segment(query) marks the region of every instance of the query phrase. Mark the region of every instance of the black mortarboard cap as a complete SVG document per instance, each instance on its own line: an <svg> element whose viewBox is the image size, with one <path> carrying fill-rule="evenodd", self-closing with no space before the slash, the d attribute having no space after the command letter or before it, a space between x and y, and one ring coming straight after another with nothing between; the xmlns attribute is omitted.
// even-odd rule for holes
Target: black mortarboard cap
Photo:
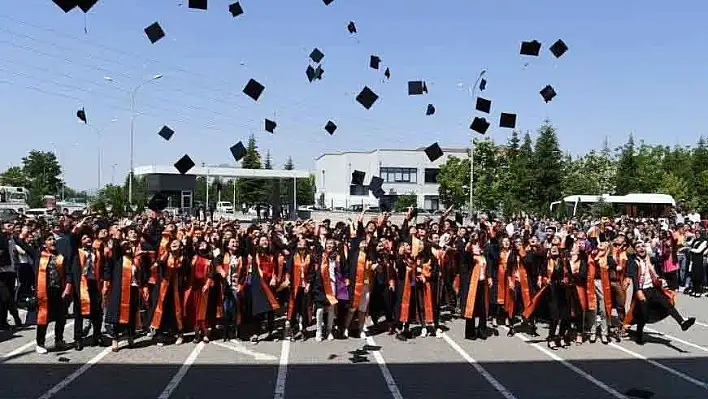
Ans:
<svg viewBox="0 0 708 399"><path fill-rule="evenodd" d="M524 55L533 56L538 56L540 52L541 44L541 43L535 40L531 41L526 41L522 42L520 52L520 54Z"/></svg>
<svg viewBox="0 0 708 399"><path fill-rule="evenodd" d="M380 57L379 57L375 55L371 55L370 58L370 68L377 69L378 71L381 60Z"/></svg>
<svg viewBox="0 0 708 399"><path fill-rule="evenodd" d="M423 94L423 92L428 90L424 90L424 82L420 81L409 81L408 84L408 94L411 95L419 95Z"/></svg>
<svg viewBox="0 0 708 399"><path fill-rule="evenodd" d="M155 193L147 203L147 208L156 212L162 212L168 205L168 200L167 196L162 193Z"/></svg>
<svg viewBox="0 0 708 399"><path fill-rule="evenodd" d="M59 7L66 13L67 13L73 9L77 6L77 1L75 0L53 0L54 3Z"/></svg>
<svg viewBox="0 0 708 399"><path fill-rule="evenodd" d="M310 53L309 57L316 63L320 63L324 56L324 54L317 48L316 48Z"/></svg>
<svg viewBox="0 0 708 399"><path fill-rule="evenodd" d="M331 135L333 135L337 128L336 124L334 123L330 120L331 121L328 121L324 129Z"/></svg>
<svg viewBox="0 0 708 399"><path fill-rule="evenodd" d="M315 79L316 75L316 72L314 68L310 65L309 65L306 70L306 75L309 81L310 82L311 82Z"/></svg>
<svg viewBox="0 0 708 399"><path fill-rule="evenodd" d="M476 110L487 113L490 113L491 107L491 101L487 99L481 97L477 97L476 104Z"/></svg>
<svg viewBox="0 0 708 399"><path fill-rule="evenodd" d="M208 1L206 0L189 0L188 5L189 8L192 9L207 10L207 5Z"/></svg>
<svg viewBox="0 0 708 399"><path fill-rule="evenodd" d="M443 152L438 143L436 142L425 149L425 152L429 160L432 162L436 161L438 159L443 156Z"/></svg>
<svg viewBox="0 0 708 399"><path fill-rule="evenodd" d="M459 212L455 212L455 220L456 224L461 225L464 223L464 219L463 214Z"/></svg>
<svg viewBox="0 0 708 399"><path fill-rule="evenodd" d="M165 36L165 33L157 21L144 30L150 41L154 44Z"/></svg>
<svg viewBox="0 0 708 399"><path fill-rule="evenodd" d="M435 106L434 108L433 104L428 104L427 107L426 111L426 115L428 115L429 116L434 114L435 112Z"/></svg>
<svg viewBox="0 0 708 399"><path fill-rule="evenodd" d="M367 109L370 109L373 104L377 101L378 95L372 91L372 90L365 86L363 90L359 94L356 98L357 102L358 102Z"/></svg>
<svg viewBox="0 0 708 399"><path fill-rule="evenodd" d="M239 2L235 2L229 6L229 11L232 15L232 17L236 17L240 15L244 12Z"/></svg>
<svg viewBox="0 0 708 399"><path fill-rule="evenodd" d="M167 141L169 141L173 135L174 133L174 131L166 125L162 127L158 134Z"/></svg>
<svg viewBox="0 0 708 399"><path fill-rule="evenodd" d="M357 170L356 170L352 173L351 184L354 185L363 185L364 180L365 176L365 172Z"/></svg>
<svg viewBox="0 0 708 399"><path fill-rule="evenodd" d="M485 134L488 129L490 125L490 124L485 118L481 117L475 117L470 127L470 129L476 132L481 134Z"/></svg>
<svg viewBox="0 0 708 399"><path fill-rule="evenodd" d="M549 85L546 85L540 92L541 95L546 103L550 102L557 94L553 87Z"/></svg>
<svg viewBox="0 0 708 399"><path fill-rule="evenodd" d="M568 49L568 46L563 42L564 41L560 39L554 43L549 49L554 55L556 58L560 58Z"/></svg>
<svg viewBox="0 0 708 399"><path fill-rule="evenodd" d="M314 79L319 80L321 80L324 72L324 70L319 64L316 69L314 71Z"/></svg>
<svg viewBox="0 0 708 399"><path fill-rule="evenodd" d="M87 119L86 115L85 110L83 107L82 109L78 110L76 114L79 120L87 124Z"/></svg>
<svg viewBox="0 0 708 399"><path fill-rule="evenodd" d="M484 91L486 88L487 80L483 78L480 81L479 85L479 89L480 91Z"/></svg>
<svg viewBox="0 0 708 399"><path fill-rule="evenodd" d="M633 388L625 392L625 393L628 397L642 399L651 399L654 395L654 393L646 390Z"/></svg>
<svg viewBox="0 0 708 399"><path fill-rule="evenodd" d="M377 176L373 176L369 185L369 187L370 191L375 192L382 189L381 188L383 183L383 179L382 178Z"/></svg>
<svg viewBox="0 0 708 399"><path fill-rule="evenodd" d="M500 120L500 127L505 128L515 128L516 124L516 114L508 113L501 113Z"/></svg>
<svg viewBox="0 0 708 399"><path fill-rule="evenodd" d="M239 142L231 147L230 146L230 151L232 155L236 162L240 161L246 154L247 151L245 147L242 142L239 141Z"/></svg>
<svg viewBox="0 0 708 399"><path fill-rule="evenodd" d="M348 30L350 34L354 34L358 32L357 31L355 23L352 21L350 21L347 27Z"/></svg>
<svg viewBox="0 0 708 399"><path fill-rule="evenodd" d="M380 199L385 195L385 191L382 189L376 189L378 190L374 190L372 193L375 198ZM381 210L384 211L388 211L388 207L383 204L381 204Z"/></svg>
<svg viewBox="0 0 708 399"><path fill-rule="evenodd" d="M85 13L86 13L99 1L97 0L77 0L79 1L75 1L75 2L81 10Z"/></svg>
<svg viewBox="0 0 708 399"><path fill-rule="evenodd" d="M276 122L268 119L265 119L265 130L271 133L274 133L274 131L277 125Z"/></svg>
<svg viewBox="0 0 708 399"><path fill-rule="evenodd" d="M390 79L390 75L391 76L389 68L387 67L384 74L387 79Z"/></svg>
<svg viewBox="0 0 708 399"><path fill-rule="evenodd" d="M191 158L186 154L176 162L174 166L182 175L186 174L187 172L195 166L195 164Z"/></svg>
<svg viewBox="0 0 708 399"><path fill-rule="evenodd" d="M259 83L253 79L250 79L246 86L244 87L243 92L250 97L255 101L259 101L258 100L264 89L264 86Z"/></svg>
<svg viewBox="0 0 708 399"><path fill-rule="evenodd" d="M329 5L335 0L323 0L323 3L328 6Z"/></svg>

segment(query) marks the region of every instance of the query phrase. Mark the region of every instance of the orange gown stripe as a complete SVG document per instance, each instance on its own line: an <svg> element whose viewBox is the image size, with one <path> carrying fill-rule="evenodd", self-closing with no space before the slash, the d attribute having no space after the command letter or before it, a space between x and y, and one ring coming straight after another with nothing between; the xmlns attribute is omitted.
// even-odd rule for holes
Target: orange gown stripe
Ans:
<svg viewBox="0 0 708 399"><path fill-rule="evenodd" d="M360 303L364 285L365 273L367 268L366 253L364 250L360 250L358 254L357 263L356 275L354 285L354 294L352 300L352 309L358 309Z"/></svg>
<svg viewBox="0 0 708 399"><path fill-rule="evenodd" d="M311 259L309 254L303 258L299 253L295 253L293 258L291 274L292 283L289 297L287 315L288 320L291 319L294 312L296 296L302 282L301 275L306 266L310 265Z"/></svg>
<svg viewBox="0 0 708 399"><path fill-rule="evenodd" d="M409 323L410 300L411 288L410 283L411 275L413 271L406 270L403 283L403 290L401 300L399 315L399 322L405 323ZM413 266L408 260L404 260L405 268Z"/></svg>
<svg viewBox="0 0 708 399"><path fill-rule="evenodd" d="M329 262L327 258L323 256L322 265L321 263L320 271L322 278L324 292L327 299L330 305L334 305L338 303L338 301L334 293L332 288L332 284L330 276Z"/></svg>
<svg viewBox="0 0 708 399"><path fill-rule="evenodd" d="M119 323L128 325L130 316L130 293L133 261L124 255L121 267L121 292L119 316Z"/></svg>
<svg viewBox="0 0 708 399"><path fill-rule="evenodd" d="M509 254L509 250L502 250L500 255L499 262L497 269L497 282L496 303L500 305L505 305L505 300L507 288L506 269Z"/></svg>
<svg viewBox="0 0 708 399"><path fill-rule="evenodd" d="M89 281L90 281L84 273L84 268L88 258L88 252L80 248L78 252L79 256L80 267L79 272L81 273L80 282L80 303L82 316L86 316L90 315L90 308ZM96 279L94 280L94 284L97 284L100 291L101 283L101 260L97 251L94 251L94 271Z"/></svg>
<svg viewBox="0 0 708 399"><path fill-rule="evenodd" d="M257 273L259 274L261 287L263 289L268 301L271 306L271 311L279 310L280 306L278 302L274 296L268 284L264 280L262 271L259 266L260 264L259 257L257 254L256 259ZM277 264L275 264L274 271L278 268Z"/></svg>
<svg viewBox="0 0 708 399"><path fill-rule="evenodd" d="M181 257L176 261L172 256L168 255L166 276L161 280L159 290L156 307L151 325L154 329L158 329L160 326L163 313L163 306L167 291L170 285L172 286L173 290L172 290L176 323L179 330L182 330L182 305L180 299L177 275L177 268L181 267L182 257Z"/></svg>
<svg viewBox="0 0 708 399"><path fill-rule="evenodd" d="M38 308L36 325L48 325L48 303L46 274L50 256L54 256L43 251L40 258L37 276L37 306ZM55 261L57 269L63 284L64 278L64 274L63 255L55 255Z"/></svg>
<svg viewBox="0 0 708 399"><path fill-rule="evenodd" d="M431 273L431 265L430 261L422 265L423 273L425 279L425 283L423 283L424 293L424 318L426 323L432 323L434 319L433 308L433 298L431 285L430 281Z"/></svg>

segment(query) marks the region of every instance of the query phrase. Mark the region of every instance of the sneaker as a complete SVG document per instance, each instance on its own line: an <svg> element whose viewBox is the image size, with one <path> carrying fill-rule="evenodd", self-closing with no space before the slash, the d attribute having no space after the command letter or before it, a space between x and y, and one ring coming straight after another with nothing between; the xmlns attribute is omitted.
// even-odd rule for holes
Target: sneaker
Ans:
<svg viewBox="0 0 708 399"><path fill-rule="evenodd" d="M207 343L211 342L210 341L209 337L206 335L204 335L203 339L202 337L202 342Z"/></svg>
<svg viewBox="0 0 708 399"><path fill-rule="evenodd" d="M435 332L435 337L438 338L442 338L443 331L441 330L443 329L437 328Z"/></svg>
<svg viewBox="0 0 708 399"><path fill-rule="evenodd" d="M367 337L366 333L365 331L361 331L360 334L360 339L366 339Z"/></svg>
<svg viewBox="0 0 708 399"><path fill-rule="evenodd" d="M175 344L176 345L182 345L184 341L183 337L181 336L180 336L176 339Z"/></svg>
<svg viewBox="0 0 708 399"><path fill-rule="evenodd" d="M56 341L54 346L56 351L61 351L65 350L67 346L65 342L62 340L58 340Z"/></svg>
<svg viewBox="0 0 708 399"><path fill-rule="evenodd" d="M421 337L423 337L423 338L427 337L429 333L427 327L424 327L421 332Z"/></svg>
<svg viewBox="0 0 708 399"><path fill-rule="evenodd" d="M696 322L696 318L695 317L691 317L681 323L681 327L682 331L686 331L692 327L695 323Z"/></svg>
<svg viewBox="0 0 708 399"><path fill-rule="evenodd" d="M36 353L41 354L43 355L48 353L48 350L43 346L37 345L35 349Z"/></svg>
<svg viewBox="0 0 708 399"><path fill-rule="evenodd" d="M327 338L328 341L333 341L334 339L334 335L331 333L330 333Z"/></svg>
<svg viewBox="0 0 708 399"><path fill-rule="evenodd" d="M349 332L348 328L345 328L343 334L344 338L349 338Z"/></svg>

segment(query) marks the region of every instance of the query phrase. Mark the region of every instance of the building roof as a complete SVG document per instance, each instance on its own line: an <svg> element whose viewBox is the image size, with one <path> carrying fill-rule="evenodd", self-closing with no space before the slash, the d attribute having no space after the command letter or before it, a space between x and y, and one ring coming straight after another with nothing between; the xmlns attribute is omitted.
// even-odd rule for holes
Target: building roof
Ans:
<svg viewBox="0 0 708 399"><path fill-rule="evenodd" d="M298 170L266 169L249 169L230 167L214 167L207 166L203 167L193 167L186 175L204 176L230 178L242 177L261 178L283 179L298 178L308 178L310 175L309 171ZM154 174L180 174L174 166L160 165L145 165L143 166L137 166L134 170L134 174L138 176Z"/></svg>
<svg viewBox="0 0 708 399"><path fill-rule="evenodd" d="M377 149L366 151L347 151L339 152L325 153L314 159L318 160L326 156L331 156L351 154L372 154L378 152L423 152L425 149L425 147L420 147L413 149ZM467 153L468 148L460 147L456 148L450 147L449 148L441 147L442 151L445 153Z"/></svg>

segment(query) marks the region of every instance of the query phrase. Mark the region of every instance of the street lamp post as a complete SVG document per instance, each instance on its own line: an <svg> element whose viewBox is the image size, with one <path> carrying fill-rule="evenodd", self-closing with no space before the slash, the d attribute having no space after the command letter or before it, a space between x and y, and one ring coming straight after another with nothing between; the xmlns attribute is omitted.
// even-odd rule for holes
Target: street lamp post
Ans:
<svg viewBox="0 0 708 399"><path fill-rule="evenodd" d="M88 126L92 128L95 132L97 136L98 149L97 164L97 192L101 189L102 165L101 137L102 132L111 124L118 120L114 118L103 127L99 129L89 123Z"/></svg>
<svg viewBox="0 0 708 399"><path fill-rule="evenodd" d="M139 89L149 83L161 79L164 75L158 74L136 86L131 92L131 106L130 110L131 114L130 148L130 169L128 187L129 204L133 205L133 189L134 167L134 121L137 115L135 113L135 98ZM104 77L104 79L110 82L115 81L110 77Z"/></svg>
<svg viewBox="0 0 708 399"><path fill-rule="evenodd" d="M474 133L470 132L470 170L469 193L469 206L470 218L472 218L474 213L474 193L473 189L474 185L474 151L475 147L474 140ZM482 69L479 74L476 81L474 86L470 93L473 99L475 98L477 89L482 78L486 74L486 69Z"/></svg>

